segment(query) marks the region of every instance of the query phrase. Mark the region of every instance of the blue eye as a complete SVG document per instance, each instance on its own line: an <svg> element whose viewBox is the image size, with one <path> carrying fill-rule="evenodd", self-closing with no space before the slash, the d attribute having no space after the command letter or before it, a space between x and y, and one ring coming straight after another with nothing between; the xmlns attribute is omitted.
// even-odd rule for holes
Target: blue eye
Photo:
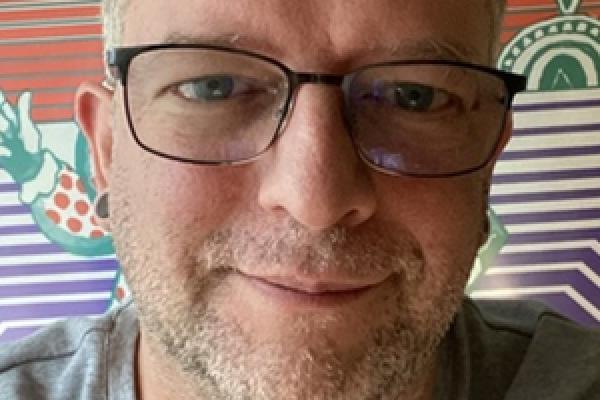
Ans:
<svg viewBox="0 0 600 400"><path fill-rule="evenodd" d="M211 101L226 100L228 99L237 92L245 89L237 87L244 84L235 80L234 77L227 75L213 75L199 78L179 84L177 88L179 93L186 99L198 101Z"/></svg>
<svg viewBox="0 0 600 400"><path fill-rule="evenodd" d="M418 83L408 82L395 82L375 81L369 93L366 93L361 96L364 99L370 99L374 100L378 103L385 103L403 110L413 112L433 112L438 111L450 106L453 101L452 96L444 90L431 86Z"/></svg>
<svg viewBox="0 0 600 400"><path fill-rule="evenodd" d="M427 86L407 83L399 84L392 88L394 104L407 109L417 111L427 111L432 107L435 93L433 88Z"/></svg>

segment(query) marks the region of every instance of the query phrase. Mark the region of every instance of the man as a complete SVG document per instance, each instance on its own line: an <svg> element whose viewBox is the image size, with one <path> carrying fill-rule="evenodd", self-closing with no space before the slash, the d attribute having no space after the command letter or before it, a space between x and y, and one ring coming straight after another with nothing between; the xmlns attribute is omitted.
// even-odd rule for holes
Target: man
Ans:
<svg viewBox="0 0 600 400"><path fill-rule="evenodd" d="M76 94L77 117L90 142L100 196L96 210L111 233L135 300L98 321L76 320L56 325L4 350L0 358L0 397L8 399L144 399L600 399L600 340L597 333L587 331L540 307L519 302L474 304L462 294L477 248L485 241L487 198L493 166L511 133L510 101L524 86L523 78L484 67L493 65L503 5L497 0L394 1L250 0L241 2L112 0L105 3L109 77L104 85L85 83Z"/></svg>

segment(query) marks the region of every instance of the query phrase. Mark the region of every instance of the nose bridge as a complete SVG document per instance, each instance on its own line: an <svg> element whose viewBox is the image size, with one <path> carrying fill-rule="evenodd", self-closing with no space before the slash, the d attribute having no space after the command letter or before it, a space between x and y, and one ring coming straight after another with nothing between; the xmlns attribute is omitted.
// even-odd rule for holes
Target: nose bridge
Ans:
<svg viewBox="0 0 600 400"><path fill-rule="evenodd" d="M289 119L282 136L271 150L270 164L263 179L260 190L260 202L264 208L283 210L299 222L312 229L325 229L338 223L355 224L362 220L369 218L373 211L375 202L366 166L359 160L346 129L339 97L324 88L314 87L306 87L296 93L294 110ZM305 74L306 83L338 85L344 77L317 74Z"/></svg>
<svg viewBox="0 0 600 400"><path fill-rule="evenodd" d="M311 73L297 73L294 75L296 86L303 84L318 84L338 86L341 87L344 79L344 75L329 74Z"/></svg>

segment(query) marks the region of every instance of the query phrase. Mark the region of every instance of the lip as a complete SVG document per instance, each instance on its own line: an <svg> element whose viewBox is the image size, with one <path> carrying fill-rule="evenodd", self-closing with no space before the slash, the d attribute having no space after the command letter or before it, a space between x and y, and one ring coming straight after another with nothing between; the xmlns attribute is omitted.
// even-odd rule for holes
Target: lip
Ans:
<svg viewBox="0 0 600 400"><path fill-rule="evenodd" d="M241 275L256 289L271 300L289 306L306 306L329 307L346 304L353 301L360 299L373 289L381 284L384 281L368 282L340 282L317 280L299 280L293 277L269 276L265 277L259 276L247 275L242 273Z"/></svg>

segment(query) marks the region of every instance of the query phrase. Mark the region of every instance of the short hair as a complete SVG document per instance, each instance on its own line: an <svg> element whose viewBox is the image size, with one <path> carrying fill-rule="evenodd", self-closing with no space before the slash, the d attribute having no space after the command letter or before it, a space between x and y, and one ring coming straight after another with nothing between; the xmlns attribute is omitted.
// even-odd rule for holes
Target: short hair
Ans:
<svg viewBox="0 0 600 400"><path fill-rule="evenodd" d="M125 12L127 6L131 0L102 0L103 25L104 39L104 48L106 49L117 46L121 44L121 38L123 30L123 22L122 18ZM490 52L492 61L498 53L499 36L501 31L502 23L506 6L506 0L486 0L486 4L491 16L491 47Z"/></svg>

